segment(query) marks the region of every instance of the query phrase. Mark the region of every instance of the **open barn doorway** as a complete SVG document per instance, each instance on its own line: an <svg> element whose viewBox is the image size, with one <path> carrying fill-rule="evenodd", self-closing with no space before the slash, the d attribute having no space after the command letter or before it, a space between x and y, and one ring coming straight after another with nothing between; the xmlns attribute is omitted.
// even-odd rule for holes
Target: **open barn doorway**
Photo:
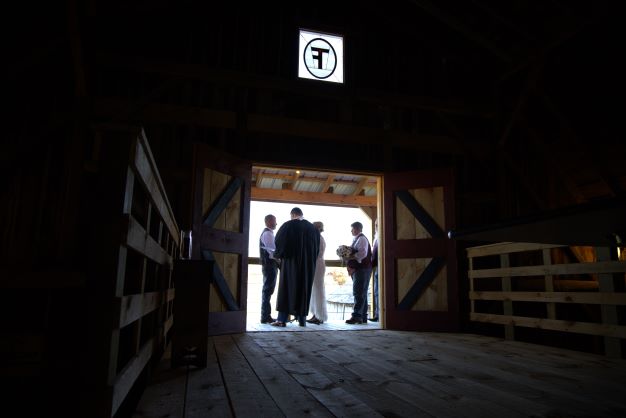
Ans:
<svg viewBox="0 0 626 418"><path fill-rule="evenodd" d="M459 293L455 241L447 238L446 232L455 228L455 177L452 169L432 169L378 174L317 172L300 171L293 169L256 167L254 175L252 163L199 143L195 148L193 198L193 234L192 259L209 261L213 265L209 309L209 332L213 335L246 331L247 327L248 271L251 256L259 251L248 252L250 232L250 201L282 202L296 204L360 207L372 218L379 218L380 236L379 254L381 315L384 329L438 331L456 331L460 326Z"/></svg>
<svg viewBox="0 0 626 418"><path fill-rule="evenodd" d="M365 328L369 329L380 328L382 323L381 294L374 296L374 281L372 276L368 291L368 317L377 321L368 321L367 325L351 325L344 323L351 315L353 308L352 281L336 252L338 245L350 245L352 241L350 226L355 221L362 222L364 234L372 245L375 237L375 222L379 215L379 200L381 181L380 176L364 173L342 173L304 169L252 166L250 219L247 302L247 331L270 331L275 330L312 331ZM310 324L300 328L295 320L285 328L276 328L260 322L263 279L259 256L259 240L265 226L264 217L269 214L276 216L277 226L274 233L289 219L289 213L294 206L300 207L304 214L304 218L311 222L322 222L324 226L323 236L326 243L324 284L326 296L327 319L322 325ZM277 285L271 299L272 317L276 316L276 305Z"/></svg>

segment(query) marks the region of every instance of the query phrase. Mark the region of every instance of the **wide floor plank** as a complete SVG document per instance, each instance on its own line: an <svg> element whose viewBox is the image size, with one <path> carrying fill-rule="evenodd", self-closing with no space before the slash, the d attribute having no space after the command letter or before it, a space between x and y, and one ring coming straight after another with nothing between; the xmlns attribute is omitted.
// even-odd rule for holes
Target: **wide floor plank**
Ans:
<svg viewBox="0 0 626 418"><path fill-rule="evenodd" d="M220 336L209 338L209 356L206 369L166 369L157 374L145 392L135 416L236 417L425 417L513 418L530 417L607 417L626 416L626 361L590 354L470 334L428 333L403 332L376 329L324 330L320 327L306 327L308 332L272 331Z"/></svg>

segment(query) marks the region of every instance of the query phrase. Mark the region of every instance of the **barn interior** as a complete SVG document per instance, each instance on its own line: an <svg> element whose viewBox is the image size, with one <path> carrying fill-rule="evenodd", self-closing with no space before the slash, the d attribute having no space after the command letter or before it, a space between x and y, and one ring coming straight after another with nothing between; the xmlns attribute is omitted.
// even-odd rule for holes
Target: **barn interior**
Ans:
<svg viewBox="0 0 626 418"><path fill-rule="evenodd" d="M456 344L484 335L492 347L510 347L511 342L530 343L519 350L583 353L590 368L609 361L614 375L597 377L608 386L626 375L626 334L626 144L616 102L621 79L619 4L609 1L531 2L392 0L294 2L100 1L68 1L12 5L7 26L11 33L5 55L7 106L1 157L3 178L0 198L2 277L2 378L6 393L26 415L131 417L164 355L184 359L191 343L203 355L225 345L224 337L265 348L271 335L245 335L247 265L255 256L247 251L251 199L360 207L381 225L382 327L398 345L395 360L410 357L399 345L412 344L429 333L448 333ZM301 29L343 37L343 83L299 78ZM595 417L624 412L623 390L617 390ZM452 416L460 411L443 406L428 416ZM383 336L369 338L375 348L386 347ZM330 414L350 416L364 412L345 409ZM296 346L303 336L281 336ZM234 400L225 410L237 417ZM395 417L411 410L398 407ZM547 417L553 409L538 409Z"/></svg>

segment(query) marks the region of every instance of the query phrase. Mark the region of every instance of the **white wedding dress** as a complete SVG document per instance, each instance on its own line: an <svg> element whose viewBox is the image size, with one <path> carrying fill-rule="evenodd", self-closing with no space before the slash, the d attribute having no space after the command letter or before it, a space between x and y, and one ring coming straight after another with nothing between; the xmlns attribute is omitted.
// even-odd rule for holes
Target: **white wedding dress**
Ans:
<svg viewBox="0 0 626 418"><path fill-rule="evenodd" d="M312 288L310 303L310 310L311 314L321 321L326 322L328 317L326 304L325 287L324 281L325 277L325 267L324 256L326 245L324 238L320 235L320 244L318 256L316 262L316 266Z"/></svg>

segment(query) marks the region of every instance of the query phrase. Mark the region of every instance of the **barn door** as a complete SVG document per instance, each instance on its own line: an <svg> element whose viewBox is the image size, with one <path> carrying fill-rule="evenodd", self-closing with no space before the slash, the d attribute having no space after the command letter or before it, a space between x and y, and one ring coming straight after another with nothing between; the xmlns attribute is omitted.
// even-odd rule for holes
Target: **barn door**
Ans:
<svg viewBox="0 0 626 418"><path fill-rule="evenodd" d="M459 323L456 249L453 240L447 239L447 231L454 227L453 173L448 170L433 170L385 174L383 186L383 247L386 309L385 324L387 329L435 331L456 331Z"/></svg>
<svg viewBox="0 0 626 418"><path fill-rule="evenodd" d="M247 269L250 198L251 164L199 143L194 149L193 224L193 242L192 259L215 260L209 300L209 333L213 335L227 333L246 332Z"/></svg>

